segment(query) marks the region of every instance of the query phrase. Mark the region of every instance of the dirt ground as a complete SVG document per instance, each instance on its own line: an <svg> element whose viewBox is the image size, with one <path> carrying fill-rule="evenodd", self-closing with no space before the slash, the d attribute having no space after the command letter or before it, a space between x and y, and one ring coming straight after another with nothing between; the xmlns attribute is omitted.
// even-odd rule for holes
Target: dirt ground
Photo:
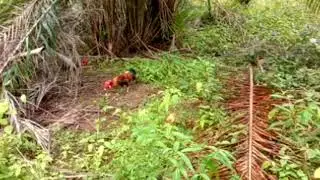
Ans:
<svg viewBox="0 0 320 180"><path fill-rule="evenodd" d="M41 104L41 109L36 118L40 124L47 126L58 125L66 128L80 130L95 130L95 121L99 118L105 117L110 124L116 121L119 117L115 115L111 115L116 111L131 111L136 109L145 103L149 97L156 93L157 90L149 85L137 82L129 86L129 90L127 93L126 88L119 88L108 91L103 91L103 82L117 75L113 72L105 73L97 72L99 73L85 73L82 77L82 87L80 87L78 96L70 95L67 93L61 93L46 100ZM102 105L107 105L111 108L107 113L102 110L100 103L103 99L107 99L107 104L106 102Z"/></svg>

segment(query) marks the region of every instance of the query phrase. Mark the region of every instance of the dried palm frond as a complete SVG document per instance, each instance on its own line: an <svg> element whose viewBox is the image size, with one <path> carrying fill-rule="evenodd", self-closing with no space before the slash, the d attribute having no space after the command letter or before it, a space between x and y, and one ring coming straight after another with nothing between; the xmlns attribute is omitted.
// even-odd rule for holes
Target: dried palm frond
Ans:
<svg viewBox="0 0 320 180"><path fill-rule="evenodd" d="M15 100L16 97L12 95L5 95L12 105L12 108L16 110L16 114L11 115L11 124L13 124L18 132L22 132L24 126L34 130L35 136L43 147L49 147L43 144L47 138L39 136L39 126L26 120L31 119L29 115L36 111L35 109L40 108L41 102L46 94L54 89L60 84L64 83L72 87L77 87L80 75L80 55L79 50L95 53L108 54L112 56L143 49L148 49L153 42L160 42L170 40L173 30L171 26L174 22L174 16L179 4L182 0L112 0L106 1L102 0L70 1L46 0L31 0L23 2L24 8L20 8L18 13L12 18L5 19L5 23L0 28L0 73L3 77L2 81L4 92L18 96L22 94L27 95L28 103L33 105L31 107Z"/></svg>
<svg viewBox="0 0 320 180"><path fill-rule="evenodd" d="M233 120L233 124L239 124L241 128L236 131L243 131L244 127L247 133L240 136L240 141L232 148L236 148L236 158L237 160L234 166L237 172L241 177L243 179L253 180L254 179L277 179L263 170L262 164L267 161L271 161L274 157L278 157L278 153L280 149L280 145L278 142L276 133L268 130L268 114L275 104L281 103L272 99L270 90L265 87L254 85L253 78L253 71L251 66L250 68L250 75L240 82L241 84L233 82L234 90L239 92L234 99L233 99L228 103L229 109L237 118ZM222 169L220 175L223 179L230 175L227 169Z"/></svg>
<svg viewBox="0 0 320 180"><path fill-rule="evenodd" d="M44 22L43 19L47 18L49 13L54 6L57 1L58 0L46 2L35 0L29 4L23 12L22 15L17 17L5 31L1 32L0 37L0 46L3 47L0 58L1 59L0 74L2 74L5 69L11 62L19 51L21 51L25 42L39 25L39 24ZM47 6L44 5L49 5L40 16L35 19L34 20L35 12L40 13L42 8ZM48 28L47 31L51 31Z"/></svg>
<svg viewBox="0 0 320 180"><path fill-rule="evenodd" d="M34 121L28 119L22 118L18 115L19 111L23 110L18 101L12 94L4 89L3 92L4 97L2 98L5 99L9 103L10 121L11 125L15 128L18 133L22 133L26 131L33 135L40 146L45 150L50 151L50 134L49 130L43 127L39 124ZM24 113L26 112L21 112Z"/></svg>
<svg viewBox="0 0 320 180"><path fill-rule="evenodd" d="M57 76L61 70L61 64L68 66L67 70L73 74L71 77L78 77L79 72L76 63L80 58L71 58L71 55L78 55L75 44L77 43L79 38L69 34L74 32L69 29L62 33L66 29L60 28L60 20L57 14L57 9L62 3L57 0L31 0L24 4L25 8L20 15L12 19L7 20L0 32L0 74L4 77L1 79L3 86L3 97L10 103L12 111L10 118L11 123L15 128L18 133L27 131L34 135L40 145L44 148L48 150L49 144L49 131L42 127L40 125L25 118L27 107L17 100L10 92L11 91L18 95L23 93L27 95L31 104L36 104L31 108L38 108L43 98L48 91L54 87L57 80ZM45 79L45 84L40 84L36 81ZM60 34L66 35L63 38ZM20 89L26 87L27 90ZM70 56L63 55L68 53ZM38 85L42 86L34 86L34 84Z"/></svg>
<svg viewBox="0 0 320 180"><path fill-rule="evenodd" d="M160 42L163 40L169 40L173 31L172 26L174 23L174 16L180 1L182 0L143 0L139 1L131 0L111 0L107 1L99 0L87 0L83 2L83 7L86 13L87 12L83 18L90 29L89 29L92 41L95 42L94 46L97 54L123 55L143 49L148 49L150 44L155 41Z"/></svg>

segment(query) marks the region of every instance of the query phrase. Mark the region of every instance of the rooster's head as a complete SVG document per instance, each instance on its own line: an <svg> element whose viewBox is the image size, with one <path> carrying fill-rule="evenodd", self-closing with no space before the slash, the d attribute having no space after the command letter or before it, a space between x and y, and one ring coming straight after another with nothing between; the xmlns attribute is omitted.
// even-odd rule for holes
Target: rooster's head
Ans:
<svg viewBox="0 0 320 180"><path fill-rule="evenodd" d="M113 88L114 84L112 80L107 80L109 81L105 81L104 84L104 90L111 89Z"/></svg>

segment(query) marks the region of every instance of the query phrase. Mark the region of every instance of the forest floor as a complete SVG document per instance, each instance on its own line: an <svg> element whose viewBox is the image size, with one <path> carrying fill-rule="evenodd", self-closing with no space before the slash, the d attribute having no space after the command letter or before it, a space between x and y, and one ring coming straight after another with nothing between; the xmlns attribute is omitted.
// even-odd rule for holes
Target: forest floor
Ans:
<svg viewBox="0 0 320 180"><path fill-rule="evenodd" d="M41 124L48 125L57 125L75 130L86 130L91 131L95 130L95 120L105 116L109 120L105 124L113 123L113 122L120 118L111 112L107 113L102 110L101 104L105 97L108 99L108 108L117 113L120 110L135 110L141 105L143 105L148 98L156 92L156 89L150 85L142 83L131 84L128 92L124 89L119 88L107 91L103 91L103 81L109 80L118 75L117 72L113 72L109 68L107 72L92 71L97 67L91 65L84 67L82 78L81 80L82 84L77 93L72 92L72 93L66 91L65 93L61 92L57 96L52 96L43 103L41 112L37 118Z"/></svg>
<svg viewBox="0 0 320 180"><path fill-rule="evenodd" d="M124 62L108 62L103 59L96 61L89 59L89 65L83 68L82 83L77 95L68 91L47 97L37 118L41 124L52 130L52 141L50 154L45 153L34 143L18 142L20 151L24 158L17 158L22 165L17 168L14 163L9 167L15 171L12 177L35 179L156 179L213 179L219 177L227 179L240 179L247 176L250 171L255 179L273 178L278 179L311 179L315 170L320 166L320 119L319 60L320 56L319 45L309 42L311 38L319 39L319 18L296 4L286 4L279 0L263 6L254 4L249 8L235 7L229 4L214 7L214 17L210 19L203 6L189 9L195 16L179 37L183 48L191 49L188 53L172 52L160 52L155 59L137 57L129 58ZM136 68L138 81L131 85L128 92L123 88L107 91L103 90L102 83L129 68ZM249 66L255 61L257 56L263 56L265 63L254 67L251 74Z"/></svg>

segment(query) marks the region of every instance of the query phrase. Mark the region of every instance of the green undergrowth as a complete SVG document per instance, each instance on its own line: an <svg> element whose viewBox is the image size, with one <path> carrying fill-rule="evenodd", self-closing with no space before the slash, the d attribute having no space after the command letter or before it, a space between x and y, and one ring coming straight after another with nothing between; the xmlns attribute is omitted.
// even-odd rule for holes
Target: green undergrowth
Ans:
<svg viewBox="0 0 320 180"><path fill-rule="evenodd" d="M277 173L280 178L291 178L306 179L313 177L313 173L320 165L320 153L319 149L320 131L320 105L319 101L320 95L318 92L309 90L310 91L286 91L282 93L273 95L277 98L285 99L287 102L276 107L269 114L269 118L271 121L270 129L275 131L282 135L278 138L290 145L282 146L280 153L280 159L270 163L265 167Z"/></svg>
<svg viewBox="0 0 320 180"><path fill-rule="evenodd" d="M156 61L137 57L124 62L98 63L86 73L96 74L105 73L116 74L131 67L137 69L138 83L146 83L156 87L160 90L143 105L133 111L118 112L119 119L116 125L106 130L101 127L101 123L107 124L112 122L106 117L95 120L97 129L93 132L77 132L69 130L54 131L51 157L38 148L35 142L24 136L18 137L11 133L10 128L1 133L0 146L4 149L0 153L0 179L39 179L47 177L64 178L84 177L86 179L214 179L221 164L227 167L235 174L231 164L235 161L232 152L217 148L237 141L238 134L226 135L225 141L208 144L206 139L199 139L198 135L206 131L212 137L223 130L227 132L229 128L240 129L235 124L228 124L228 113L220 105L229 89L224 86L221 78L230 72L220 70L223 65L236 68L245 66L259 54L265 58L264 72L256 71L256 83L268 85L278 92L275 97L287 99L286 103L278 106L270 112L270 128L280 133L280 140L288 143L281 148L280 158L263 164L263 168L273 173L280 179L305 179L312 176L313 171L320 166L319 137L320 122L319 117L320 112L318 79L320 78L319 65L319 45L311 39L319 39L317 18L297 3L290 4L291 0L285 1L268 1L266 7L253 3L247 8L222 3L223 7L213 7L214 15L210 20L205 13L194 13L203 15L199 25L198 18L189 18L198 22L189 29L184 29L182 34L177 35L185 48L191 48L191 57L176 53L161 53ZM5 115L0 121L1 127L11 127L4 121ZM108 100L102 101L101 107L109 107Z"/></svg>
<svg viewBox="0 0 320 180"><path fill-rule="evenodd" d="M27 134L20 134L18 135L13 132L13 127L9 125L7 118L10 113L9 104L5 101L1 99L0 106L0 125L1 129L0 134L0 145L1 149L0 154L0 179L34 179L38 179L45 176L50 163L52 159L47 153L42 151L42 150L34 140L34 139Z"/></svg>
<svg viewBox="0 0 320 180"><path fill-rule="evenodd" d="M269 113L270 123L270 129L277 131L280 134L279 139L286 144L281 146L280 158L264 164L264 168L269 170L275 174L280 179L311 179L316 168L320 167L319 140L319 134L318 130L320 125L319 117L319 85L318 80L320 76L319 65L319 61L320 56L319 45L314 39L319 39L319 17L307 11L303 5L299 4L291 4L284 5L280 2L270 5L270 8L256 9L253 14L259 11L265 16L256 16L250 24L249 29L255 35L254 38L263 40L260 47L258 41L256 41L258 46L253 50L263 52L265 60L263 67L265 71L259 71L256 77L257 83L264 84L275 89L276 93L273 97L285 99L284 104L280 104Z"/></svg>
<svg viewBox="0 0 320 180"><path fill-rule="evenodd" d="M215 77L215 63L207 60L198 60L181 58L181 56L165 54L160 61L140 60L129 62L125 67L133 67L137 69L139 81L156 85L163 89L142 108L136 111L123 113L120 119L122 125L110 132L106 132L100 131L95 134L85 135L82 137L69 132L67 135L63 131L58 140L59 150L55 153L59 156L55 158L64 161L68 161L65 168L69 169L73 169L79 172L83 171L92 173L93 176L106 177L112 177L118 179L155 179L160 178L181 179L182 177L196 179L210 179L217 175L218 167L222 165L232 169L231 165L234 160L231 154L227 151L209 145L196 143L194 135L194 130L186 125L188 116L196 118L193 123L202 128L209 123L214 123L217 119L211 118L215 113L204 108L200 112L196 106L188 114L186 105L188 101L200 100L208 103L214 99L217 101L221 95L219 93L220 83ZM201 154L205 154L200 158L193 158L192 154ZM74 138L81 139L78 143L74 144ZM57 162L57 166L61 167L65 163ZM204 122L200 123L197 118L201 117ZM214 163L207 159L215 159ZM221 122L225 116L221 115ZM205 112L208 112L205 117Z"/></svg>
<svg viewBox="0 0 320 180"><path fill-rule="evenodd" d="M197 59L185 58L181 56L173 54L165 54L160 61L146 60L139 60L128 64L127 67L132 67L137 69L138 75L139 80L146 83L151 83L159 87L166 88L174 88L178 89L187 96L193 98L199 98L208 101L217 100L221 99L220 89L222 88L221 84L217 78L217 66L213 59L211 60L199 57Z"/></svg>
<svg viewBox="0 0 320 180"><path fill-rule="evenodd" d="M77 132L66 130L59 130L54 133L51 158L47 161L39 161L33 157L28 157L26 162L22 162L18 167L26 171L30 170L30 166L24 167L27 162L31 162L37 165L42 163L43 168L37 169L39 173L37 178L52 177L63 177L67 178L79 175L92 179L100 178L123 179L156 179L161 178L168 179L211 179L217 176L219 167L225 166L233 171L232 165L234 161L233 155L229 152L205 143L197 143L197 132L218 123L223 122L226 118L225 112L217 103L222 100L221 89L222 85L217 76L217 65L215 61L202 58L185 58L177 54L161 54L161 59L156 61L137 58L129 62L124 63L107 63L99 67L98 71L103 72L105 67L112 67L115 72L132 67L136 68L138 75L138 83L147 83L157 87L161 90L147 101L146 105L134 111L118 113L119 119L117 125L111 129L103 130L100 122L106 124L111 123L107 116L96 120L96 132ZM32 174L26 175L22 173L16 176L11 177L36 177ZM103 101L103 107L108 107L108 100ZM48 158L51 156L43 156Z"/></svg>
<svg viewBox="0 0 320 180"><path fill-rule="evenodd" d="M277 106L274 110L270 112L270 128L282 135L278 138L282 141L290 143L281 147L280 159L276 159L272 162L265 162L263 168L273 173L280 179L309 179L313 176L314 170L320 166L319 141L319 84L320 73L319 68L320 51L319 40L319 16L309 12L303 3L295 1L267 1L263 2L253 1L247 9L237 7L233 4L228 2L222 3L223 7L218 7L215 3L213 8L212 19L206 19L199 28L190 30L190 35L186 37L185 46L194 49L194 54L212 57L229 65L239 67L246 66L255 59L258 55L264 58L263 71L257 70L255 76L256 84L263 84L272 88L278 93L281 97L289 101L285 104ZM219 13L217 9L224 9ZM260 3L266 3L262 6ZM207 14L204 18L208 18Z"/></svg>

